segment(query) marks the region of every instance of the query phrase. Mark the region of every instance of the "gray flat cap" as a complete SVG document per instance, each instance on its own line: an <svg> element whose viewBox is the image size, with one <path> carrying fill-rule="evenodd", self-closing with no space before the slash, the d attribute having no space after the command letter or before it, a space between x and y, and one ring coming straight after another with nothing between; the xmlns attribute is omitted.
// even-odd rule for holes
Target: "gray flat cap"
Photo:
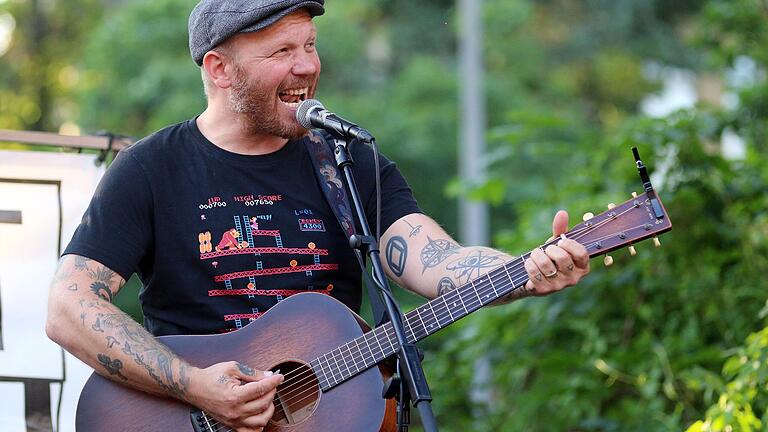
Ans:
<svg viewBox="0 0 768 432"><path fill-rule="evenodd" d="M301 8L306 8L312 16L322 15L324 11L324 0L201 0L190 14L188 26L190 51L193 59L198 65L202 65L202 60L205 54L236 33L258 31L276 22L283 17Z"/></svg>

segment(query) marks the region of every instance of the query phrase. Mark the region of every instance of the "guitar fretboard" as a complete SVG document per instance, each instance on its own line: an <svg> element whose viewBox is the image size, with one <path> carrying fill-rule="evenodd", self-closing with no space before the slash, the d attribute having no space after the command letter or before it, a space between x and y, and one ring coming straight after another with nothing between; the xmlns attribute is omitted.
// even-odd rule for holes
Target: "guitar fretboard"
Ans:
<svg viewBox="0 0 768 432"><path fill-rule="evenodd" d="M522 286L529 280L523 268L524 261L530 254L526 254L511 261L405 314L404 324L406 340L410 343L414 343L430 335ZM322 390L325 391L364 371L397 352L399 347L395 333L391 323L387 323L311 361L310 365L317 375Z"/></svg>

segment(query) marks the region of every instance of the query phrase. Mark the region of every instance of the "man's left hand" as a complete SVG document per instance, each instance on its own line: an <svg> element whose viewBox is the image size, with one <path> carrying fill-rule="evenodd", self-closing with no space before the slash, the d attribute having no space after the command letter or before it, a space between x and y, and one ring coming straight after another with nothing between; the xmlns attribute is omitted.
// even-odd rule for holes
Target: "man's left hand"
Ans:
<svg viewBox="0 0 768 432"><path fill-rule="evenodd" d="M590 272L589 261L589 256L585 247L577 241L570 239L562 239L555 245L548 246L544 249L538 248L531 252L531 257L525 261L525 268L529 275L529 279L524 289L533 295L546 295L574 285ZM568 213L561 210L555 216L553 220L553 237L557 238L568 230Z"/></svg>

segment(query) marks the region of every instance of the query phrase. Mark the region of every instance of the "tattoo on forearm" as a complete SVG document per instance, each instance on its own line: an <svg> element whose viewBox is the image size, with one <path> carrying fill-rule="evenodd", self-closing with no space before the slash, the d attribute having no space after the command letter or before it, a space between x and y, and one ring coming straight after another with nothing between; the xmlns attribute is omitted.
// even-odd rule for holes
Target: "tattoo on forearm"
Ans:
<svg viewBox="0 0 768 432"><path fill-rule="evenodd" d="M113 335L106 336L107 343L110 348L116 345L122 345L122 352L132 358L134 362L142 367L159 387L172 396L185 399L189 384L186 363L158 341L124 313L106 313L98 312L92 327L96 331L112 330ZM100 299L86 304L91 308L104 311ZM178 365L177 373L174 375L174 365ZM102 359L98 361L103 364Z"/></svg>
<svg viewBox="0 0 768 432"><path fill-rule="evenodd" d="M111 375L115 375L119 377L124 380L127 380L128 378L124 376L121 372L123 365L122 361L118 359L112 359L108 356L104 354L98 354L97 358L99 362Z"/></svg>
<svg viewBox="0 0 768 432"><path fill-rule="evenodd" d="M460 246L450 241L442 239L434 240L428 236L428 242L421 252L421 261L424 267L423 266L422 275L428 268L432 268L445 261L448 257L459 253Z"/></svg>
<svg viewBox="0 0 768 432"><path fill-rule="evenodd" d="M447 293L456 289L456 286L452 279L448 277L444 277L438 282L437 291L439 297Z"/></svg>
<svg viewBox="0 0 768 432"><path fill-rule="evenodd" d="M107 336L107 346L108 348L112 348L115 344L120 345L120 343L115 337L111 336Z"/></svg>
<svg viewBox="0 0 768 432"><path fill-rule="evenodd" d="M253 376L255 373L254 369L253 369L246 365L239 363L238 364L238 368L243 375Z"/></svg>
<svg viewBox="0 0 768 432"><path fill-rule="evenodd" d="M446 266L446 269L454 272L454 277L461 283L466 283L480 276L484 270L493 268L501 264L500 257L496 255L487 254L484 250L475 250L464 256L453 261Z"/></svg>
<svg viewBox="0 0 768 432"><path fill-rule="evenodd" d="M408 248L406 241L400 236L394 236L388 242L386 248L386 257L388 264L394 275L400 277L404 272L407 258Z"/></svg>
<svg viewBox="0 0 768 432"><path fill-rule="evenodd" d="M94 323L91 327L93 330L102 333L104 333L104 328L103 330L102 325L100 317L97 317L95 322Z"/></svg>
<svg viewBox="0 0 768 432"><path fill-rule="evenodd" d="M411 223L404 219L403 221L411 228L411 230L409 234L409 238L413 237L419 234L421 230L423 227L423 225L419 225L415 226L411 224Z"/></svg>

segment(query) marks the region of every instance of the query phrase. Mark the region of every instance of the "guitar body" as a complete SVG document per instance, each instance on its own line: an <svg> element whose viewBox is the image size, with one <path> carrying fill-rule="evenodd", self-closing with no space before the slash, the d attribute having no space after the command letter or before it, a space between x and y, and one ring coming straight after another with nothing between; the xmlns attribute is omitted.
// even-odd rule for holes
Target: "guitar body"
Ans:
<svg viewBox="0 0 768 432"><path fill-rule="evenodd" d="M293 296L279 303L257 320L237 331L220 335L166 336L158 338L187 362L200 368L226 361L237 361L260 370L273 370L286 362L297 364L306 363L363 334L367 327L360 318L340 302L326 295L307 293ZM78 402L76 428L78 432L109 432L117 430L127 432L194 432L190 412L195 408L172 399L158 397L130 389L94 373L85 385ZM395 430L394 404L381 398L381 392L384 379L391 374L382 366L370 368L325 392L317 392L317 400L290 424L272 422L264 431L275 432L354 432Z"/></svg>

